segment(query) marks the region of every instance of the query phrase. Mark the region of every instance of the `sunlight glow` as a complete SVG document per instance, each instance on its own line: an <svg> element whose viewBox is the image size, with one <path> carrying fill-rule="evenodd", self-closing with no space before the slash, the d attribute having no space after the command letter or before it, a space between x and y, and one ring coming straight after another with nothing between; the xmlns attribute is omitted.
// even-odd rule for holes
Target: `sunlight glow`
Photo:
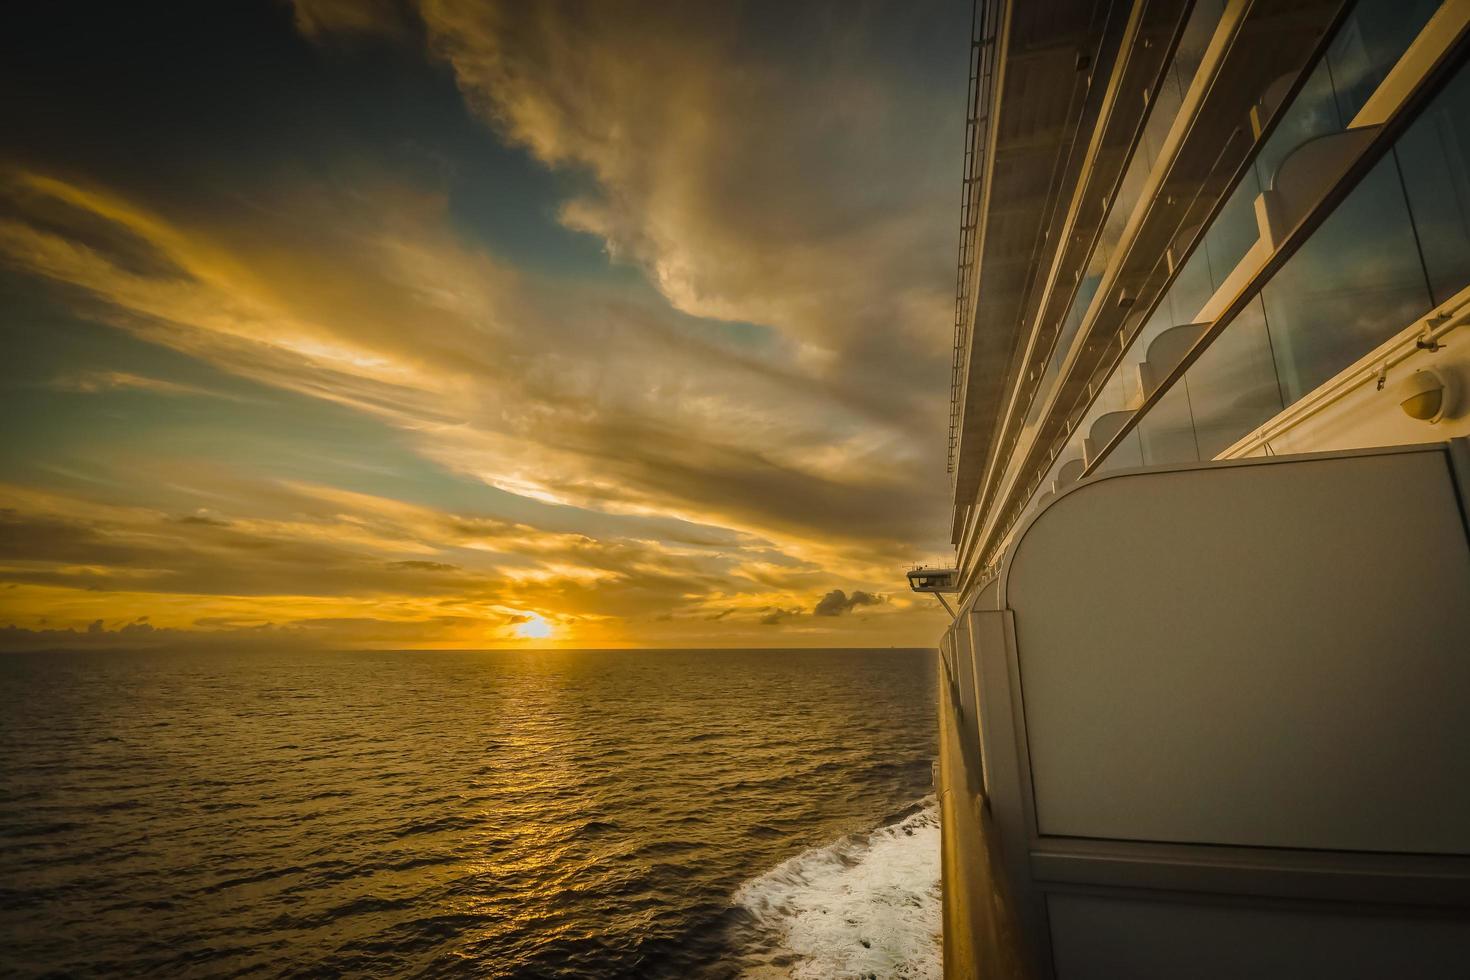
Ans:
<svg viewBox="0 0 1470 980"><path fill-rule="evenodd" d="M515 625L515 633L520 637L530 639L544 639L550 637L553 631L552 626L539 615L532 613L527 621Z"/></svg>

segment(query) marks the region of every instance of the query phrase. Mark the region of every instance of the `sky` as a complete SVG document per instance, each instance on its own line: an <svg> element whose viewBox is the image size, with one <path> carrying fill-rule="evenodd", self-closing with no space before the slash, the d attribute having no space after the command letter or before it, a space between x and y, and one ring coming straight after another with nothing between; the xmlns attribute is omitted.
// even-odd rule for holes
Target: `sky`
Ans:
<svg viewBox="0 0 1470 980"><path fill-rule="evenodd" d="M303 644L350 648L932 646L946 619L931 597L906 592L904 570L949 555L944 443L970 5L966 2L693 3L424 0L268 0L195 4L31 4L10 12L0 48L0 648Z"/></svg>

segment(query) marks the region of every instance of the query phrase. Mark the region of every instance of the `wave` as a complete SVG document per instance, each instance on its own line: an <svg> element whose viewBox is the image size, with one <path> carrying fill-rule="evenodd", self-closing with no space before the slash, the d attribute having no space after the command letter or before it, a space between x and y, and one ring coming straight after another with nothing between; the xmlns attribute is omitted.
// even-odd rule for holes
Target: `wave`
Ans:
<svg viewBox="0 0 1470 980"><path fill-rule="evenodd" d="M788 977L794 980L834 980L847 977L938 978L942 975L939 814L932 796L894 821L866 833L849 836L829 845L811 849L744 883L733 896L735 905L749 915L750 934L746 941L744 977Z"/></svg>

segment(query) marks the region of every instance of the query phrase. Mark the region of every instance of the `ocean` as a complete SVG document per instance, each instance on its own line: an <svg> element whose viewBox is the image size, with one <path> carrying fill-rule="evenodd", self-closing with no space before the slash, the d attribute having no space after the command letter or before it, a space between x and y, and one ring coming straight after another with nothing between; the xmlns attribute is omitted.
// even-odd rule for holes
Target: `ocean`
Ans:
<svg viewBox="0 0 1470 980"><path fill-rule="evenodd" d="M923 978L939 976L939 831L929 769L936 752L935 656L923 650L752 651L132 652L0 655L0 971L8 975L366 976Z"/></svg>

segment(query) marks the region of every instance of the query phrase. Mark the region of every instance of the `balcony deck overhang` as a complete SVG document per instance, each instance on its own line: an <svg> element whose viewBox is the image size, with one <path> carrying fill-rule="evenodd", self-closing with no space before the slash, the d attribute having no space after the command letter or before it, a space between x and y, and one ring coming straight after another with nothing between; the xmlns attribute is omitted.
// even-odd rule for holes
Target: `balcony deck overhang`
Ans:
<svg viewBox="0 0 1470 980"><path fill-rule="evenodd" d="M974 461L983 459L1002 390L1006 366L1018 341L1022 309L1038 266L1055 243L1047 239L1053 213L1076 180L1081 161L1075 142L1099 109L1101 87L1091 85L1092 78L1106 78L1120 47L1125 17L1106 2L1078 3L1065 0L996 0L1004 4L996 36L998 71L986 117L988 130L977 221L978 253L962 370L960 398L963 407L954 470L957 500L972 497L979 478Z"/></svg>
<svg viewBox="0 0 1470 980"><path fill-rule="evenodd" d="M1341 0L1236 0L1228 6L1214 53L1204 66L1159 165L1142 219L1132 223L1103 283L1103 295L1128 294L1130 302L1104 303L1107 315L1085 328L1083 340L1063 371L1063 379L1022 470L1069 430L1077 401L1085 395L1120 334L1146 310L1169 280L1171 268L1165 253L1184 254L1192 244L1189 230L1201 227L1221 203L1256 142L1248 127L1254 109L1259 117L1261 94L1284 76L1298 77L1310 64L1343 7ZM993 551L994 535L976 535L980 525L992 525L997 511L1015 506L998 485L1010 449L995 444L1002 400L1025 370L1016 348L1025 330L1029 285L1022 286L1016 264L1048 259L1020 248L1018 232L1013 239L984 237L956 468L954 540L964 553L968 537L988 537L984 553ZM1044 240L1057 217L1054 206L1038 205L1038 233ZM1010 189L990 186L987 201L1008 199ZM997 100L997 114L1004 111L1003 92ZM1049 328L1038 318L1035 329Z"/></svg>

